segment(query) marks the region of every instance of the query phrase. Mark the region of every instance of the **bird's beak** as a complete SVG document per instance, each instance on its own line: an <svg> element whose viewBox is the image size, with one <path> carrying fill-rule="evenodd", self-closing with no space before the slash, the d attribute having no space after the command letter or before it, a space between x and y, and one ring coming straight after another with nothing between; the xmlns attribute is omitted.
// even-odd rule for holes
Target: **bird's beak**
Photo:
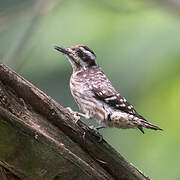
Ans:
<svg viewBox="0 0 180 180"><path fill-rule="evenodd" d="M63 53L64 54L69 55L71 53L69 49L67 48L56 46L54 48L59 51Z"/></svg>

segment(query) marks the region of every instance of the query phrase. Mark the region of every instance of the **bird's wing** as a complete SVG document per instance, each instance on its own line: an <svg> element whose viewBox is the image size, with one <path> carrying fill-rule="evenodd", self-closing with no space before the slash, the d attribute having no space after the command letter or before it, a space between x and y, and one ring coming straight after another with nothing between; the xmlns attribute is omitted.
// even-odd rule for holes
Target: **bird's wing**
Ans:
<svg viewBox="0 0 180 180"><path fill-rule="evenodd" d="M110 106L111 106L115 109L121 110L122 111L128 113L145 120L143 117L138 114L130 103L114 89L110 82L104 74L103 71L101 75L101 73L99 73L95 82L93 86L92 85L92 90L94 94L94 96L98 99L102 101Z"/></svg>
<svg viewBox="0 0 180 180"><path fill-rule="evenodd" d="M128 103L126 99L119 94L115 92L113 94L113 92L106 89L105 91L104 88L99 87L97 88L93 88L93 92L96 98L102 101L116 109L118 109L122 111L126 112L130 114L135 114L135 111L132 105Z"/></svg>

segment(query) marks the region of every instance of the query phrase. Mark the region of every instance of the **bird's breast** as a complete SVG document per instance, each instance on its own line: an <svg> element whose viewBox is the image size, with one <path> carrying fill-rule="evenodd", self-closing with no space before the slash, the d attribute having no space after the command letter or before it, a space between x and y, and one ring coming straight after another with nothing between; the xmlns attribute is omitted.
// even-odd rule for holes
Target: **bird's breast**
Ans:
<svg viewBox="0 0 180 180"><path fill-rule="evenodd" d="M95 118L96 119L101 120L101 121L106 119L108 115L105 109L104 108L104 103L100 101L99 101L95 98L93 93L92 92L91 88L87 82L87 79L83 81L84 80L75 78L72 76L70 80L70 86L71 92L76 102L81 110L85 113L87 113L91 115L91 118Z"/></svg>

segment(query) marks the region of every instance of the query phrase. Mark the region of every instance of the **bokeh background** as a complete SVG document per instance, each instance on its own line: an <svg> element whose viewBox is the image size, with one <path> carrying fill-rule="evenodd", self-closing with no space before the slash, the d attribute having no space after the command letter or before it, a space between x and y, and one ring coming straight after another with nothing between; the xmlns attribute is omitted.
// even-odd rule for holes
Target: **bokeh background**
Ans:
<svg viewBox="0 0 180 180"><path fill-rule="evenodd" d="M99 64L112 82L116 89L130 101L136 108L138 112L144 116L151 122L163 128L164 132L145 130L144 136L139 130L125 130L110 128L101 130L105 140L137 167L144 171L150 178L158 180L180 180L180 83L180 2L177 0L168 1L164 0L151 1L147 0L64 0L0 0L0 62L4 63L13 69L64 106L70 106L74 109L79 110L74 102L69 89L69 80L72 70L70 64L63 56L53 49L54 45L58 45L67 47L78 44L84 44L93 49L96 53ZM95 122L83 120L88 124L92 124Z"/></svg>

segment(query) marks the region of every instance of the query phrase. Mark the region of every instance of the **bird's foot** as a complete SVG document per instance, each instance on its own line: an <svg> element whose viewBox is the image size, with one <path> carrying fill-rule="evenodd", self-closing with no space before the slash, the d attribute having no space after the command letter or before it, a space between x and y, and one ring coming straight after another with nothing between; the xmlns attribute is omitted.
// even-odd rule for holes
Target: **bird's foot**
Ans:
<svg viewBox="0 0 180 180"><path fill-rule="evenodd" d="M74 111L69 107L66 107L67 110L72 114L73 114L75 120L74 121L76 124L80 118L79 113Z"/></svg>
<svg viewBox="0 0 180 180"><path fill-rule="evenodd" d="M103 140L103 136L97 131L100 129L105 128L105 126L101 125L96 127L92 125L93 126L89 126L89 128L92 130L93 134L94 135L99 138L98 142L101 142Z"/></svg>

